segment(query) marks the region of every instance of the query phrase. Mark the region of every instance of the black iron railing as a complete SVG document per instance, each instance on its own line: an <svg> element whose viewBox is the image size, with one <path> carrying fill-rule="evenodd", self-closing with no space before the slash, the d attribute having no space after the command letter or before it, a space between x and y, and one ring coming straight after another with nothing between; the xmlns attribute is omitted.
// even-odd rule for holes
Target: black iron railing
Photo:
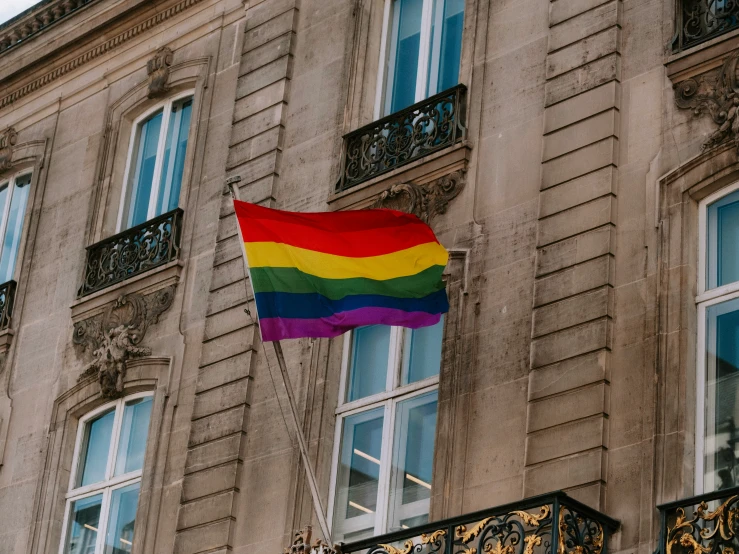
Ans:
<svg viewBox="0 0 739 554"><path fill-rule="evenodd" d="M5 329L9 327L12 315L16 289L16 281L11 280L0 285L0 329Z"/></svg>
<svg viewBox="0 0 739 554"><path fill-rule="evenodd" d="M178 208L92 245L87 247L84 281L78 293L80 297L97 291L158 266L163 265L178 258L183 211Z"/></svg>
<svg viewBox="0 0 739 554"><path fill-rule="evenodd" d="M657 554L734 554L739 547L739 539L736 534L739 530L739 487L714 492L664 504L658 507L661 517L660 545Z"/></svg>
<svg viewBox="0 0 739 554"><path fill-rule="evenodd" d="M609 536L618 528L618 522L572 499L561 491L518 502L361 541L338 545L342 554L552 554L606 554Z"/></svg>
<svg viewBox="0 0 739 554"><path fill-rule="evenodd" d="M466 87L461 84L349 133L344 136L341 176L337 188L337 192L345 190L429 154L448 147L463 139L465 135L465 99Z"/></svg>
<svg viewBox="0 0 739 554"><path fill-rule="evenodd" d="M739 0L676 0L676 34L673 40L673 52L679 52L739 27Z"/></svg>

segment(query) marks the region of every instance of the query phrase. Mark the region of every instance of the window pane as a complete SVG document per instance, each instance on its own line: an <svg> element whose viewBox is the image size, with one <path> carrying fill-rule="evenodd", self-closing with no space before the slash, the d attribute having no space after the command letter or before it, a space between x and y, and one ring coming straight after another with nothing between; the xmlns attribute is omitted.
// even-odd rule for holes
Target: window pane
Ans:
<svg viewBox="0 0 739 554"><path fill-rule="evenodd" d="M352 350L347 392L347 401L352 401L385 391L387 375L391 327L382 325L374 325L354 330L352 336Z"/></svg>
<svg viewBox="0 0 739 554"><path fill-rule="evenodd" d="M119 442L114 475L121 475L142 469L147 438L152 405L152 396L127 402L123 414L120 438Z"/></svg>
<svg viewBox="0 0 739 554"><path fill-rule="evenodd" d="M707 307L706 346L706 403L705 466L705 488L707 492L732 486L738 482L737 455L739 451L739 437L736 426L739 419L739 299Z"/></svg>
<svg viewBox="0 0 739 554"><path fill-rule="evenodd" d="M452 87L458 84L464 19L464 0L435 0L435 4L431 34L431 54L429 58L429 77L428 96L432 95Z"/></svg>
<svg viewBox="0 0 739 554"><path fill-rule="evenodd" d="M99 527L102 498L102 494L93 496L72 502L70 509L69 522L67 535L65 553L68 554L94 554Z"/></svg>
<svg viewBox="0 0 739 554"><path fill-rule="evenodd" d="M739 252L736 247L739 242L739 190L708 206L708 231L707 288L713 288L739 280Z"/></svg>
<svg viewBox="0 0 739 554"><path fill-rule="evenodd" d="M390 40L390 53L386 94L388 98L386 109L386 113L393 113L415 103L416 87L420 48L421 22L422 18L423 0L394 0L393 6L392 29Z"/></svg>
<svg viewBox="0 0 739 554"><path fill-rule="evenodd" d="M392 471L390 493L390 507L388 515L388 532L401 529L404 525L408 527L427 522L430 504L437 407L437 390L397 403L396 414Z"/></svg>
<svg viewBox="0 0 739 554"><path fill-rule="evenodd" d="M105 480L105 474L110 446L112 429L116 410L112 410L85 424L85 435L82 443L79 476L76 486L83 486Z"/></svg>
<svg viewBox="0 0 739 554"><path fill-rule="evenodd" d="M0 283L6 282L12 279L14 273L16 260L19 247L26 207L30 187L31 175L27 174L19 177L16 179L9 212L5 235L2 246L2 253L0 256Z"/></svg>
<svg viewBox="0 0 739 554"><path fill-rule="evenodd" d="M444 319L442 315L441 320L435 325L414 330L404 329L403 363L401 373L401 384L405 385L440 374Z"/></svg>
<svg viewBox="0 0 739 554"><path fill-rule="evenodd" d="M160 111L139 125L139 132L136 144L134 145L133 174L131 181L127 211L127 224L129 228L144 222L148 219L148 210L151 199L151 195L162 117L162 112Z"/></svg>
<svg viewBox="0 0 739 554"><path fill-rule="evenodd" d="M131 552L133 541L135 520L139 493L140 483L136 483L119 489L114 490L112 494L105 543L105 554L115 554Z"/></svg>
<svg viewBox="0 0 739 554"><path fill-rule="evenodd" d="M334 517L335 541L355 540L374 535L375 518L382 451L383 408L378 408L373 410L350 416L344 420L338 474Z"/></svg>
<svg viewBox="0 0 739 554"><path fill-rule="evenodd" d="M192 104L192 99L188 98L173 105L165 146L162 174L157 202L157 215L167 212L176 208L178 204L190 124Z"/></svg>

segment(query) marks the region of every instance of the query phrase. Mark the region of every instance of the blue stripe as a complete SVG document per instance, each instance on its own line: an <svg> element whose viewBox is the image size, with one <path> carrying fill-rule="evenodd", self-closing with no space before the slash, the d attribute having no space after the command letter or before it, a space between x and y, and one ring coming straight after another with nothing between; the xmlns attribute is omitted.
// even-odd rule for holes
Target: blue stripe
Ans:
<svg viewBox="0 0 739 554"><path fill-rule="evenodd" d="M322 295L315 293L296 293L272 292L256 293L256 301L259 318L292 318L311 319L329 317L334 314L353 310L365 307L390 308L397 309L408 312L425 312L433 314L446 313L449 307L446 290L442 289L432 293L422 298L401 298L379 295L352 295L336 300L332 300Z"/></svg>

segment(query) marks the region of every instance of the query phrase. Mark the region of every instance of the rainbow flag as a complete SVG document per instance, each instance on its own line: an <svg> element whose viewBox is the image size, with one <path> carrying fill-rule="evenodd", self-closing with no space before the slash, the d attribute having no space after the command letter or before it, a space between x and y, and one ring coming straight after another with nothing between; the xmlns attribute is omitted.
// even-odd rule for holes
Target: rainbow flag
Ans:
<svg viewBox="0 0 739 554"><path fill-rule="evenodd" d="M334 337L359 326L381 324L418 328L435 324L448 309L448 301L442 275L449 256L430 228L413 215L391 210L362 210L342 212L298 213L276 210L234 200L234 205L245 249L263 341L305 337Z"/></svg>

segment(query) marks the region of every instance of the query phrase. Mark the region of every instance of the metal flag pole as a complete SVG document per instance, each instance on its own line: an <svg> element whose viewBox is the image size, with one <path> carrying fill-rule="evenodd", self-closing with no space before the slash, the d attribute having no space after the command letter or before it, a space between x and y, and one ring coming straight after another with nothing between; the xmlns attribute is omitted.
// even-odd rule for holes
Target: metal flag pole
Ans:
<svg viewBox="0 0 739 554"><path fill-rule="evenodd" d="M299 423L297 406L288 373L285 360L280 341L272 341L272 343L281 373L283 384L286 390L290 408L290 412L302 459L312 497L314 507L324 539L328 545L332 544L331 537L323 506L320 497L316 477L308 452L306 441ZM231 178L227 182L232 198L240 201L239 190L235 185L239 180ZM250 275L249 268L244 251L242 257L244 263L245 275ZM238 236L243 249L244 243L240 227L237 220Z"/></svg>

